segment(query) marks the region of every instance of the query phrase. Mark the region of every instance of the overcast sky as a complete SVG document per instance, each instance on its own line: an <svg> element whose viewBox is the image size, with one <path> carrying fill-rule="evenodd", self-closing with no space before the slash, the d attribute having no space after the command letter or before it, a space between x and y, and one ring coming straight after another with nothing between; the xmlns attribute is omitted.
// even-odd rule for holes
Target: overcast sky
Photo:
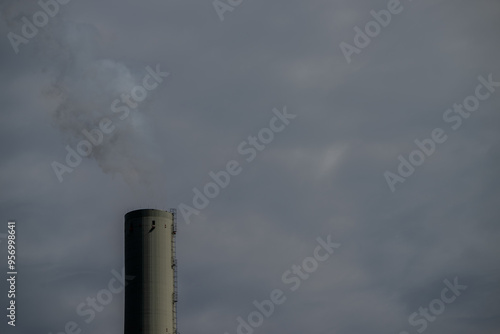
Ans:
<svg viewBox="0 0 500 334"><path fill-rule="evenodd" d="M95 297L123 267L123 215L138 208L189 208L179 216L178 251L179 275L178 330L183 334L236 334L239 316L246 320L257 308L251 303L269 298L272 291L279 288L286 298L263 323L251 328L254 333L377 334L421 333L498 334L500 330L499 204L500 126L500 3L496 0L402 0L399 5L393 1L258 0L228 1L183 1L75 0L47 8L51 15L35 14L43 9L36 2L5 0L1 2L0 150L0 268L7 273L7 220L17 220L17 327L6 325L7 281L0 280L1 333L60 333L73 320L87 334L123 334L123 292L114 293L112 301L90 321L75 310L90 297ZM194 187L202 192L212 179L209 173L225 170L231 161L238 163L238 173L199 211L193 203ZM325 261L306 260L310 270L307 280L286 272L314 255L319 239L328 240L341 245ZM66 162L68 148L89 153L84 130L94 134L91 154ZM431 308L427 319L419 310ZM285 278L300 282L298 289ZM35 18L41 27L30 26Z"/></svg>

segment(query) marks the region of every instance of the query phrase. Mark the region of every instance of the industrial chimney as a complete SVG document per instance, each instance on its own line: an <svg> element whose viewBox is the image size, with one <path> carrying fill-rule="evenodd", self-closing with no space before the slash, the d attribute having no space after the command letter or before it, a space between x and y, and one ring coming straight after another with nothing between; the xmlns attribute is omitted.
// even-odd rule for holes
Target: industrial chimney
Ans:
<svg viewBox="0 0 500 334"><path fill-rule="evenodd" d="M176 210L165 211L153 209L142 209L129 212L125 215L125 275L134 277L125 288L125 321L124 334L177 334L176 322L177 310L177 273L175 247L176 225Z"/></svg>

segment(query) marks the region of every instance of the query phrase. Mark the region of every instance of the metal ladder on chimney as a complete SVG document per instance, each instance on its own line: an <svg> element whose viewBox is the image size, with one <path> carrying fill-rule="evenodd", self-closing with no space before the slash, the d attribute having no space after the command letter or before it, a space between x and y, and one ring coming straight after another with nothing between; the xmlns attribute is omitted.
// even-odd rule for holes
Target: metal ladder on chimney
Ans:
<svg viewBox="0 0 500 334"><path fill-rule="evenodd" d="M171 243L171 253L172 257L171 262L171 266L173 270L173 287L172 304L173 302L172 309L172 314L173 334L178 334L177 329L177 269L176 248L176 244L177 222L177 210L173 207L170 211L172 215L172 220Z"/></svg>

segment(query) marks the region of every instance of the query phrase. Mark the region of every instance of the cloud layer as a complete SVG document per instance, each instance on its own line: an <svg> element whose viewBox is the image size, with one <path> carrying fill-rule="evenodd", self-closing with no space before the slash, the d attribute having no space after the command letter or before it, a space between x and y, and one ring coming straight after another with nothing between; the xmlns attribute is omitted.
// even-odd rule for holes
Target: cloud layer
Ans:
<svg viewBox="0 0 500 334"><path fill-rule="evenodd" d="M272 290L281 288L288 298L254 333L415 333L424 326L408 323L411 315L440 297L447 278L468 287L433 320L428 320L424 333L497 334L500 326L498 243L500 137L498 133L500 90L496 91L453 132L442 118L445 111L474 93L480 75L500 82L498 35L500 6L495 0L418 2L402 1L403 11L347 63L339 43L354 43L356 25L362 29L373 17L370 12L388 8L388 1L243 1L220 19L211 1L168 3L157 1L85 1L73 1L59 7L59 12L15 53L8 38L3 38L0 87L3 106L1 127L0 206L5 229L9 218L18 221L18 319L16 329L1 323L2 332L60 333L69 321L75 321L85 333L123 333L123 294L118 294L89 324L75 312L78 305L107 287L113 272L123 268L123 215L130 210L149 207L164 209L192 202L194 190L211 181L209 173L224 170L229 160L244 161L237 146L269 125L275 107L299 116L263 149L188 225L180 222L178 240L179 274L179 332L184 333L236 333L238 316L245 318L256 309L252 302L269 299ZM386 170L397 172L399 154L407 157L416 147L414 141L428 138L436 127L445 128L448 139L392 193L383 175ZM116 128L59 183L51 162L65 162L68 146L75 148L106 117ZM282 280L283 273L312 255L319 237L328 237L343 245L293 291ZM110 106L124 94L129 94L157 64L171 74L123 119ZM0 32L21 34L23 16L32 20L40 5L6 1L1 6ZM0 253L6 255L6 242L1 241ZM4 281L0 291L8 291Z"/></svg>

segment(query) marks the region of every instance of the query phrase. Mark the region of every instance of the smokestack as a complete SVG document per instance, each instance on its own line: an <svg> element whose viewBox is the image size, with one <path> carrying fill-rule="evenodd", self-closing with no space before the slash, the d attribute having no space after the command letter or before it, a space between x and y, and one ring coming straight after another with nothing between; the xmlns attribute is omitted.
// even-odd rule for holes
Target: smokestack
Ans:
<svg viewBox="0 0 500 334"><path fill-rule="evenodd" d="M177 312L176 308L177 298L177 276L175 250L176 220L176 211L172 208L170 212L154 209L142 209L129 212L125 216L125 275L134 277L125 288L125 321L124 334L177 334L176 321Z"/></svg>

